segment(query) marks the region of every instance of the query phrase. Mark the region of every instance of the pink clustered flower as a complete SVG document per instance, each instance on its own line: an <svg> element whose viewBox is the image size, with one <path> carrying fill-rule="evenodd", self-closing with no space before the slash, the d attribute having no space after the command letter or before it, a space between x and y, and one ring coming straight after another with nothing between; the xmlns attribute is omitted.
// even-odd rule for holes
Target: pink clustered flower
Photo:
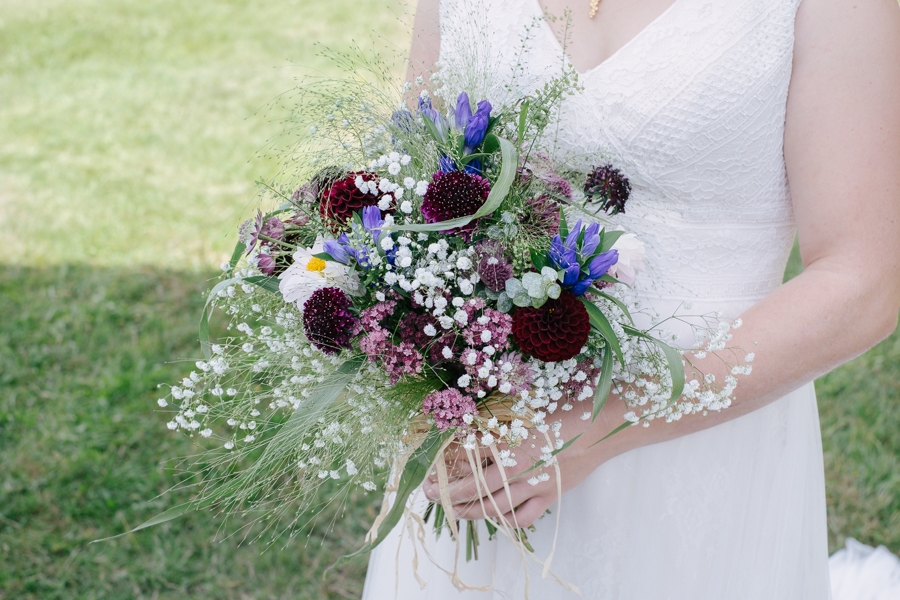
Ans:
<svg viewBox="0 0 900 600"><path fill-rule="evenodd" d="M534 379L534 372L529 364L525 361L520 353L516 352L506 352L500 356L497 362L497 368L499 372L500 390L510 395L517 395L528 389Z"/></svg>
<svg viewBox="0 0 900 600"><path fill-rule="evenodd" d="M513 320L511 316L491 308L485 308L481 316L473 319L475 310L466 310L469 315L470 320L463 332L463 338L470 347L483 348L490 345L496 351L503 351L509 347ZM472 305L466 304L467 309Z"/></svg>
<svg viewBox="0 0 900 600"><path fill-rule="evenodd" d="M423 358L416 345L407 341L402 341L398 344L394 343L391 332L382 326L383 320L392 315L397 304L395 300L385 300L361 312L360 317L365 333L360 341L360 348L367 356L370 362L379 362L389 376L390 385L396 384L404 375L414 375L422 372Z"/></svg>
<svg viewBox="0 0 900 600"><path fill-rule="evenodd" d="M571 377L568 381L562 382L560 386L568 402L585 400L593 397L602 370L599 366L595 366L593 359L585 359L578 364L575 372L575 376ZM584 373L585 377L583 379L579 376L579 372Z"/></svg>
<svg viewBox="0 0 900 600"><path fill-rule="evenodd" d="M423 412L433 416L436 427L442 431L455 427L461 427L465 425L463 418L465 414L474 414L476 410L476 404L472 398L463 394L458 389L446 389L432 392L423 401Z"/></svg>

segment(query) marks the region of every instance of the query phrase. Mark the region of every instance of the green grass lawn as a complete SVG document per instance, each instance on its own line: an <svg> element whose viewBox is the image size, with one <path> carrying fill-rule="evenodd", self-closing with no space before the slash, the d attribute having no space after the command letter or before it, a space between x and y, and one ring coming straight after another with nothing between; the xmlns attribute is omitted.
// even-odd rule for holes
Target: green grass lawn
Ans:
<svg viewBox="0 0 900 600"><path fill-rule="evenodd" d="M238 538L222 538L241 523L223 528L213 514L195 514L135 535L89 546L90 540L119 533L187 497L185 491L158 497L180 481L170 459L192 453L190 441L165 429L166 416L155 412L156 385L183 376L185 365L171 360L198 355L196 324L208 279L233 242L234 225L254 204L253 180L278 168L272 160L254 158L279 129L277 108L266 113L266 105L308 68L328 69L311 44L318 40L342 48L375 32L399 50L407 44L408 34L396 17L404 10L379 10L379 2L290 1L6 0L0 8L0 242L4 250L0 281L0 598L356 598L366 569L364 557L324 570L356 545L375 513L374 498L355 500L343 514L335 508L283 549L238 544ZM874 350L818 381L828 483L829 533L833 550L848 536L900 548L900 338L897 333Z"/></svg>

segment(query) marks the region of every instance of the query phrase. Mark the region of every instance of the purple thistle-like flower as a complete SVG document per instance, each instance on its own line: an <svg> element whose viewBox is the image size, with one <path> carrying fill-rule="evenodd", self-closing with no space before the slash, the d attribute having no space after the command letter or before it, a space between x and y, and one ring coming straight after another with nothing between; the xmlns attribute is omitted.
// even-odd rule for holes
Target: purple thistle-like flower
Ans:
<svg viewBox="0 0 900 600"><path fill-rule="evenodd" d="M268 276L274 275L277 266L274 258L268 254L259 254L257 258L257 267L259 271Z"/></svg>
<svg viewBox="0 0 900 600"><path fill-rule="evenodd" d="M543 234L549 234L557 232L559 228L560 218L560 207L558 203L550 197L546 195L542 195L537 197L526 200L523 213L520 220L520 226L536 233Z"/></svg>
<svg viewBox="0 0 900 600"><path fill-rule="evenodd" d="M255 247L257 243L259 234L263 226L264 219L261 211L258 211L254 219L249 219L242 224L239 230L240 239L246 246L246 254L249 255Z"/></svg>
<svg viewBox="0 0 900 600"><path fill-rule="evenodd" d="M595 201L601 202L603 210L610 214L624 213L626 203L630 196L631 190L631 184L622 172L615 168L610 164L594 168L587 177L584 186L585 195Z"/></svg>
<svg viewBox="0 0 900 600"><path fill-rule="evenodd" d="M348 296L340 289L336 287L327 287L316 290L304 304L303 309L303 321L304 329L307 339L317 348L327 354L337 354L341 349L350 348L352 338L360 331L360 321L349 311L351 302Z"/></svg>
<svg viewBox="0 0 900 600"><path fill-rule="evenodd" d="M423 413L432 415L435 421L435 425L442 431L455 427L462 427L466 425L462 418L466 414L474 414L477 410L475 402L472 398L464 395L458 389L446 389L432 392L425 397L423 404Z"/></svg>
<svg viewBox="0 0 900 600"><path fill-rule="evenodd" d="M263 225L259 233L260 237L267 238L263 242L279 241L282 239L285 229L284 223L278 217L270 217L264 221Z"/></svg>

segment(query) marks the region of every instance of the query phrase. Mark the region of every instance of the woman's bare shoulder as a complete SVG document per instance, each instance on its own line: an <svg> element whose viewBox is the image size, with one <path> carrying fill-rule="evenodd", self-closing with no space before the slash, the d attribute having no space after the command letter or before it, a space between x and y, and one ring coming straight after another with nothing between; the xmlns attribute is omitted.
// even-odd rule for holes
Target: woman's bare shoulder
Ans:
<svg viewBox="0 0 900 600"><path fill-rule="evenodd" d="M420 75L425 76L438 60L440 47L439 10L440 0L418 0L416 8L408 72L408 81Z"/></svg>

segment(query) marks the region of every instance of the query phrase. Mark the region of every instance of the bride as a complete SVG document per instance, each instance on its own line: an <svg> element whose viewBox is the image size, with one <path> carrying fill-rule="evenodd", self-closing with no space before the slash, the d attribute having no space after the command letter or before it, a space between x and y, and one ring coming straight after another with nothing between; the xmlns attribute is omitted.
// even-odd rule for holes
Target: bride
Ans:
<svg viewBox="0 0 900 600"><path fill-rule="evenodd" d="M514 71L538 83L548 67L567 59L579 73L583 92L565 101L557 144L582 156L613 156L627 168L634 192L625 213L615 219L647 243L648 284L636 284L635 295L662 316L689 302L695 315L715 311L743 321L731 344L755 354L752 375L741 380L733 406L720 413L687 417L675 423L630 428L595 446L591 444L621 423L623 407L612 397L592 426L559 458L564 494L558 507L556 485L526 485L521 477L504 493L497 468L489 464L486 475L500 510L527 527L549 510L562 516L552 571L587 598L631 600L820 600L830 597L822 454L813 379L874 345L895 330L900 302L900 13L896 0L602 0L599 4L585 0L419 0L412 56L414 76L440 59L442 83L481 98L501 93ZM578 597L524 565L515 546L504 539L481 543L479 560L461 565L461 580L486 589L459 592L436 565L452 563L453 547L448 535L426 541L430 559L415 550L399 528L372 554L364 599L523 598ZM500 516L483 508L464 460L457 462L451 492L458 516L471 519ZM796 232L805 271L783 286L780 280ZM559 15L571 7L570 42L565 51L543 13ZM547 518L529 538L539 556L549 554L555 529ZM454 67L473 57L490 65L482 79L468 82ZM723 364L711 355L697 366L723 380ZM460 33L475 29L485 51L467 48ZM563 426L570 436L587 425L567 412ZM426 482L421 494L434 498L435 482Z"/></svg>

